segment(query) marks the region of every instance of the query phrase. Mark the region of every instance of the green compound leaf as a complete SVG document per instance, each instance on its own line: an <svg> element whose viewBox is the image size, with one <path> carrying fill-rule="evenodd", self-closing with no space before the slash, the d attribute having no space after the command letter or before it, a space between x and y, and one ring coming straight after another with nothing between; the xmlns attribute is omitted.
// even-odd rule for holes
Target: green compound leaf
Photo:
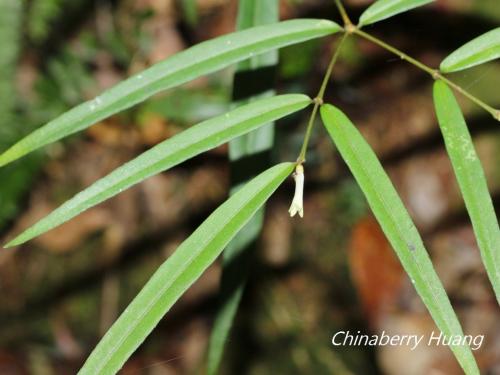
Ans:
<svg viewBox="0 0 500 375"><path fill-rule="evenodd" d="M496 59L500 57L500 27L483 34L459 48L444 59L440 65L440 70L445 73L455 72L487 62Z"/></svg>
<svg viewBox="0 0 500 375"><path fill-rule="evenodd" d="M378 0L366 9L361 15L358 26L365 26L388 18L397 14L402 13L420 6L428 4L435 0Z"/></svg>
<svg viewBox="0 0 500 375"><path fill-rule="evenodd" d="M251 131L269 122L285 116L306 107L311 101L309 97L299 94L288 94L259 100L212 119L202 122L163 142L150 149L131 161L123 165L78 194L31 227L6 245L8 247L19 245L61 224L93 206L104 201L137 183L151 176L168 169L196 155L218 146L234 138Z"/></svg>
<svg viewBox="0 0 500 375"><path fill-rule="evenodd" d="M82 130L99 121L143 101L157 92L182 84L201 76L210 73L259 54L304 41L336 33L342 28L335 23L327 20L311 19L298 19L253 28L222 36L199 44L177 54L135 75L106 91L101 95L72 109L38 129L18 142L0 156L0 167L36 149Z"/></svg>
<svg viewBox="0 0 500 375"><path fill-rule="evenodd" d="M434 102L439 123L445 142L447 152L451 160L456 177L470 217L485 266L499 303L500 303L500 230L481 163L477 155L468 129L460 108L452 92L444 82L436 81L434 85Z"/></svg>
<svg viewBox="0 0 500 375"><path fill-rule="evenodd" d="M328 132L365 195L370 206L381 227L391 244L422 300L427 307L438 328L448 337L463 336L463 332L445 291L433 267L432 263L415 226L390 180L372 149L348 118L338 109L331 105L324 105L321 109L321 116ZM462 346L449 346L455 355L466 374L479 375L479 371L470 349L466 344Z"/></svg>
<svg viewBox="0 0 500 375"><path fill-rule="evenodd" d="M211 214L191 236L187 238L155 273L106 334L91 354L80 371L80 375L115 374L154 328L171 307L217 257L229 242L294 169L294 163L282 163L267 170L252 180Z"/></svg>

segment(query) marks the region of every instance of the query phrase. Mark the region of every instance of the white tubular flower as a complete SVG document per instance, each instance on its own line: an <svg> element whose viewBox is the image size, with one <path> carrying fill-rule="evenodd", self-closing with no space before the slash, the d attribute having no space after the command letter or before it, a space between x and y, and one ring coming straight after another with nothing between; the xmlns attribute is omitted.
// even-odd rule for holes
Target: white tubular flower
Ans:
<svg viewBox="0 0 500 375"><path fill-rule="evenodd" d="M295 182L295 193L291 205L289 209L290 216L293 217L298 213L301 218L304 216L303 203L304 178L304 167L300 164L295 167L295 172L293 175Z"/></svg>

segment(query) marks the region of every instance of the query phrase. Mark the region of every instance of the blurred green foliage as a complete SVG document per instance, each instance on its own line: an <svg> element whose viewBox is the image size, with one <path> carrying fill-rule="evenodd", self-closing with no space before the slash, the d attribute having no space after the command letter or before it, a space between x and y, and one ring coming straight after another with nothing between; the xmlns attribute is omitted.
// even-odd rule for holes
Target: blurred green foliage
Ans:
<svg viewBox="0 0 500 375"><path fill-rule="evenodd" d="M61 17L73 12L82 6L87 0L33 0L30 2L24 1L29 7L27 14L26 26L29 39L36 44L40 44L47 41L47 40L54 31L54 26Z"/></svg>
<svg viewBox="0 0 500 375"><path fill-rule="evenodd" d="M139 124L145 123L148 119L148 115L155 114L181 125L190 125L221 114L229 110L229 96L230 94L228 86L224 86L215 82L207 87L193 89L187 88L180 88L172 92L153 98L140 107L137 118Z"/></svg>
<svg viewBox="0 0 500 375"><path fill-rule="evenodd" d="M0 58L0 150L4 150L22 135L26 128L22 123L22 119L19 115L17 109L17 97L15 83L16 72L21 38L22 2L15 0L3 0L0 4L0 43L2 50ZM36 165L33 161L33 156L25 160L0 170L0 229L3 225L4 221L9 219L16 213L17 200L26 190Z"/></svg>

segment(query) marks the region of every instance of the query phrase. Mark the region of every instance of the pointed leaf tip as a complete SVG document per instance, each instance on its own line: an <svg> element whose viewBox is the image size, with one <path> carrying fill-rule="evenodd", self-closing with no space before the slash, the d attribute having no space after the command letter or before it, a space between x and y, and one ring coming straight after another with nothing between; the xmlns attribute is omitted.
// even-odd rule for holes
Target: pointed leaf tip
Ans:
<svg viewBox="0 0 500 375"><path fill-rule="evenodd" d="M262 127L270 122L302 109L310 104L311 100L308 96L300 94L286 94L260 99L234 109L230 112L197 124L151 148L129 162L124 164L79 193L42 219L16 237L10 244L19 245L60 225L86 210L116 195L135 184L153 175L166 170L188 159L237 137Z"/></svg>
<svg viewBox="0 0 500 375"><path fill-rule="evenodd" d="M13 248L20 245L27 241L23 241L23 239L19 236L15 238L4 244L3 247L4 249L8 249Z"/></svg>
<svg viewBox="0 0 500 375"><path fill-rule="evenodd" d="M479 36L464 45L456 50L443 60L440 66L440 70L445 73L449 73L459 71L488 62L500 58L500 27Z"/></svg>
<svg viewBox="0 0 500 375"><path fill-rule="evenodd" d="M15 155L16 151L13 146L7 150L4 153L0 154L0 168L5 166L15 160L14 153Z"/></svg>
<svg viewBox="0 0 500 375"><path fill-rule="evenodd" d="M340 26L332 21L319 19L295 19L256 27L221 36L198 44L174 55L123 81L96 97L73 108L29 134L0 155L0 165L5 165L39 148L85 129L99 121L142 102L156 93L181 85L201 76L206 75L257 55L309 40L333 34L341 30Z"/></svg>
<svg viewBox="0 0 500 375"><path fill-rule="evenodd" d="M435 0L378 0L366 9L361 15L358 26L365 26L388 18L407 11L433 2Z"/></svg>

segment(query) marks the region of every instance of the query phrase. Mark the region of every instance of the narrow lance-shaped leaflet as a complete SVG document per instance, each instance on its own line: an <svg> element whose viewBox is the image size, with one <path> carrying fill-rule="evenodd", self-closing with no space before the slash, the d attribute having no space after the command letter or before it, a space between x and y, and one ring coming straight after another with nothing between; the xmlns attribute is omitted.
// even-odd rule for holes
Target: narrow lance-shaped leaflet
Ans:
<svg viewBox="0 0 500 375"><path fill-rule="evenodd" d="M217 257L228 243L257 211L293 170L294 163L282 163L267 170L253 179L212 213L192 235L186 239L155 273L98 344L80 371L79 375L115 374L130 356L144 340L178 299Z"/></svg>
<svg viewBox="0 0 500 375"><path fill-rule="evenodd" d="M188 129L150 149L131 161L123 165L78 194L21 234L5 246L9 247L19 245L61 224L93 206L115 195L137 183L153 175L166 170L196 155L218 146L234 138L251 131L263 125L301 109L310 104L311 98L301 94L288 94L259 100L238 108L230 112L203 122Z"/></svg>
<svg viewBox="0 0 500 375"><path fill-rule="evenodd" d="M311 19L298 19L253 28L226 35L198 44L167 59L133 76L101 94L93 100L84 103L68 111L20 140L0 156L0 167L34 150L86 128L99 121L145 100L157 92L171 88L253 56L265 52L338 32L342 28L335 23L327 20Z"/></svg>
<svg viewBox="0 0 500 375"><path fill-rule="evenodd" d="M477 155L466 123L459 106L450 88L443 81L436 81L434 85L434 99L437 117L445 142L447 152L449 156L473 226L483 261L497 298L500 304L500 229L488 188L482 165Z"/></svg>
<svg viewBox="0 0 500 375"><path fill-rule="evenodd" d="M321 109L321 116L327 130L362 190L374 214L421 298L428 309L438 328L448 337L463 337L463 332L445 291L433 267L432 263L415 226L390 180L372 149L348 118L338 109L331 105L324 105ZM450 347L467 375L479 375L479 370L468 345L458 345Z"/></svg>

